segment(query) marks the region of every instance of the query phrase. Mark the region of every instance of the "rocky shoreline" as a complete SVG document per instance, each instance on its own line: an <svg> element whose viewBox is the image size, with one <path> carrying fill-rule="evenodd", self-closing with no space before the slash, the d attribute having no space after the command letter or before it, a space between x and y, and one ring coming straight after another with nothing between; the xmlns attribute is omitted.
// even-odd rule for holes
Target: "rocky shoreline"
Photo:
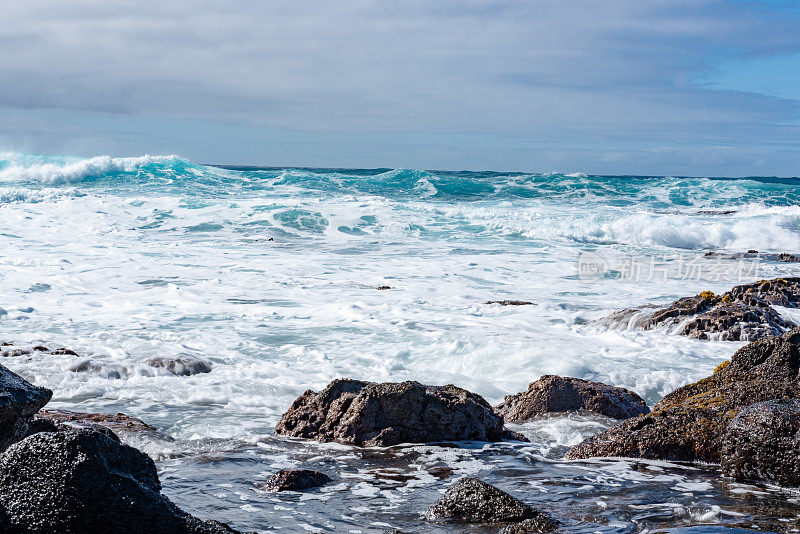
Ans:
<svg viewBox="0 0 800 534"><path fill-rule="evenodd" d="M577 463L590 458L634 458L699 463L733 481L800 488L800 358L800 329L779 316L773 307L800 308L800 278L785 278L740 285L721 295L704 294L688 297L651 313L642 325L648 328L670 321L690 337L753 340L703 380L677 388L650 409L641 397L627 389L576 378L546 375L531 383L527 390L507 397L494 408L481 396L453 385L425 385L417 382L383 383L338 379L319 392L308 390L295 400L275 427L275 434L284 438L338 443L359 448L385 448L405 444L445 445L454 442L526 442L527 437L504 427L508 423L522 423L555 413L588 412L619 420L617 424L569 449L565 458ZM149 434L166 441L172 438L139 419L122 414L99 414L44 408L52 396L51 390L33 385L0 364L0 529L4 532L87 532L112 531L127 533L174 532L218 534L238 532L222 522L199 519L183 511L163 495L153 459L119 440L127 433ZM559 530L559 516L536 508L480 479L465 476L452 483L438 502L432 502L421 520L437 524L475 524L510 534ZM331 484L338 473L299 468L275 472L261 488L267 492L306 492ZM151 365L179 376L212 371L209 364L184 358L161 358ZM42 352L80 359L74 351L37 346L29 349L3 344L2 357L19 358ZM613 320L635 320L629 309Z"/></svg>
<svg viewBox="0 0 800 534"><path fill-rule="evenodd" d="M665 307L659 307L650 305L620 310L600 320L600 324L608 327L646 330L659 328L698 339L719 339L729 341L752 341L765 337L778 335L797 326L793 321L782 317L775 307L800 308L800 278L777 278L737 286L719 296L708 290L693 296L682 298Z"/></svg>

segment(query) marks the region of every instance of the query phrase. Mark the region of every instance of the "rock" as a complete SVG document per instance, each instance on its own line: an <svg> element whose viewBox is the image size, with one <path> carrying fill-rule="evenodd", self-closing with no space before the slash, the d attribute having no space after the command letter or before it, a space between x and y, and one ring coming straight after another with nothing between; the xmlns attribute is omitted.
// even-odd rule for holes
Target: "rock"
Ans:
<svg viewBox="0 0 800 534"><path fill-rule="evenodd" d="M635 393L626 389L581 379L546 375L530 384L527 391L505 397L504 402L495 409L507 422L521 423L543 414L554 412L565 412L581 410L587 410L617 419L625 419L639 415L646 414L650 411L644 400Z"/></svg>
<svg viewBox="0 0 800 534"><path fill-rule="evenodd" d="M52 390L32 385L21 377L0 365L0 453L13 443L25 437L28 433L32 416L52 398Z"/></svg>
<svg viewBox="0 0 800 534"><path fill-rule="evenodd" d="M593 457L632 457L684 461L720 462L720 450L722 437L730 421L742 410L752 404L777 398L800 398L800 384L797 379L800 366L800 327L777 337L767 338L750 343L735 353L729 364L720 365L712 375L698 382L684 386L669 394L654 406L650 414L626 420L598 435L591 437L568 451L567 458L574 459Z"/></svg>
<svg viewBox="0 0 800 534"><path fill-rule="evenodd" d="M760 482L790 487L800 487L800 464L797 460L800 456L800 399L779 399L751 405L740 412L730 423L722 441L721 462L723 474L741 481Z"/></svg>
<svg viewBox="0 0 800 534"><path fill-rule="evenodd" d="M285 469L277 472L270 477L262 489L272 492L287 491L299 491L322 486L330 482L332 479L323 473L311 470L301 469Z"/></svg>
<svg viewBox="0 0 800 534"><path fill-rule="evenodd" d="M61 347L63 348L58 348L51 351L51 354L58 355L67 355L78 356L78 354L72 350L70 349L65 348Z"/></svg>
<svg viewBox="0 0 800 534"><path fill-rule="evenodd" d="M56 425L53 421L39 417L38 414L30 420L25 437L41 432L57 432L63 429Z"/></svg>
<svg viewBox="0 0 800 534"><path fill-rule="evenodd" d="M101 363L95 362L89 359L79 360L71 364L68 368L71 372L92 374L109 379L121 379L124 373L127 377L127 369L118 365L108 365Z"/></svg>
<svg viewBox="0 0 800 534"><path fill-rule="evenodd" d="M533 532L543 532L555 530L557 523L544 514L533 509L507 493L495 487L475 478L462 478L450 487L439 501L427 510L426 517L430 520L453 520L471 523L497 524L502 523L519 523L526 520L533 520L543 528Z"/></svg>
<svg viewBox="0 0 800 534"><path fill-rule="evenodd" d="M792 254L786 253L781 253L778 257L781 262L800 262L800 257L797 256Z"/></svg>
<svg viewBox="0 0 800 534"><path fill-rule="evenodd" d="M5 350L0 352L0 356L5 357L3 358L10 357L18 357L27 355L31 354L31 350L21 349L11 349Z"/></svg>
<svg viewBox="0 0 800 534"><path fill-rule="evenodd" d="M165 369L172 374L179 376L188 376L211 372L211 365L196 358L188 356L182 356L177 358L157 357L147 360L147 364L152 367Z"/></svg>
<svg viewBox="0 0 800 534"><path fill-rule="evenodd" d="M645 329L661 328L674 329L674 333L701 339L715 338L733 341L750 341L780 334L796 326L793 322L782 317L772 306L800 308L800 278L778 278L740 285L721 295L706 291L691 297L684 297L663 308L643 307L621 310L601 319L599 323L612 328Z"/></svg>
<svg viewBox="0 0 800 534"><path fill-rule="evenodd" d="M751 306L777 305L783 307L796 308L800 307L800 278L779 278L768 280L762 280L747 284L736 286L718 298L724 302L725 296L729 295L729 300L735 302L740 301Z"/></svg>
<svg viewBox="0 0 800 534"><path fill-rule="evenodd" d="M502 441L511 441L530 442L530 440L523 434L519 432L508 430L510 429L504 429L502 436Z"/></svg>
<svg viewBox="0 0 800 534"><path fill-rule="evenodd" d="M199 521L181 510L160 493L161 488L154 462L146 455L131 447L121 444L113 433L104 434L88 429L36 433L9 447L0 457L0 508L12 532L113 532L122 534L163 533L229 534L235 531L220 523Z"/></svg>
<svg viewBox="0 0 800 534"><path fill-rule="evenodd" d="M558 523L541 513L537 518L531 519L527 519L523 521L504 526L500 531L500 534L520 534L550 532L558 529Z"/></svg>
<svg viewBox="0 0 800 534"><path fill-rule="evenodd" d="M441 441L500 441L504 439L503 420L481 396L451 385L441 386L427 386L411 381L399 383L376 383L339 378L318 393L309 390L299 397L282 417L275 429L276 434L312 439L323 442L336 442L361 446L388 446L404 443L421 443Z"/></svg>
<svg viewBox="0 0 800 534"><path fill-rule="evenodd" d="M490 305L493 304L497 304L503 306L516 306L529 305L533 305L534 303L529 301L513 300L497 300L495 301L488 301L484 304Z"/></svg>
<svg viewBox="0 0 800 534"><path fill-rule="evenodd" d="M78 412L56 409L40 410L33 421L47 421L53 424L59 429L68 428L108 429L118 434L128 433L133 434L147 434L157 439L169 441L173 441L173 439L155 427L146 423L140 419L120 413L115 414Z"/></svg>
<svg viewBox="0 0 800 534"><path fill-rule="evenodd" d="M7 348L4 350L0 351L0 357L18 357L31 355L34 352L42 352L57 355L65 355L63 354L78 356L75 352L69 349L61 348L50 350L46 347L42 345L35 345L31 349L17 348ZM12 343L5 342L0 344L1 347L13 347Z"/></svg>
<svg viewBox="0 0 800 534"><path fill-rule="evenodd" d="M683 334L696 339L709 339L710 334L719 333L718 338L724 341L730 341L753 340L778 335L795 326L792 322L785 320L770 306L751 306L741 303L720 304L691 320L684 326Z"/></svg>
<svg viewBox="0 0 800 534"><path fill-rule="evenodd" d="M390 286L382 285L384 286L379 286L375 289L380 290L390 290L391 288Z"/></svg>

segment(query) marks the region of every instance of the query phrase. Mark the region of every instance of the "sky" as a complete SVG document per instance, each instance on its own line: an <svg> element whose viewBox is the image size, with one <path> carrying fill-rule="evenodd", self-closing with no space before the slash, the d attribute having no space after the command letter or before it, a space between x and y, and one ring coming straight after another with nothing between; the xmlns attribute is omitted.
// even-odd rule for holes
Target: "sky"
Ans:
<svg viewBox="0 0 800 534"><path fill-rule="evenodd" d="M176 154L200 163L280 166L365 167L582 172L601 174L720 176L800 176L800 3L775 0L393 0L284 1L136 0L28 0L0 3L0 151L89 156L100 155Z"/></svg>

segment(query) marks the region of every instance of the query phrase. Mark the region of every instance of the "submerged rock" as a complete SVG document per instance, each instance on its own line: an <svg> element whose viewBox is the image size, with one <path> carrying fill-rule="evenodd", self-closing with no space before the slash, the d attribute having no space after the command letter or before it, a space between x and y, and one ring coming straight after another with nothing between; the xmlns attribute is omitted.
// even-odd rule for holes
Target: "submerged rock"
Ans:
<svg viewBox="0 0 800 534"><path fill-rule="evenodd" d="M89 359L82 359L71 364L68 368L71 372L93 374L105 378L118 380L123 378L123 376L127 377L128 371L125 367L115 364L98 363Z"/></svg>
<svg viewBox="0 0 800 534"><path fill-rule="evenodd" d="M691 297L684 297L663 308L648 306L623 310L613 313L598 322L607 326L640 329L650 329L658 327L674 328L676 333L700 339L716 338L733 341L750 341L780 334L796 326L791 320L783 318L772 306L800 308L800 278L778 278L740 285L721 295L706 291Z"/></svg>
<svg viewBox="0 0 800 534"><path fill-rule="evenodd" d="M114 414L77 412L66 410L48 409L39 411L34 420L39 420L51 422L58 428L87 428L92 429L105 428L117 433L139 434L144 433L161 440L172 441L172 438L153 426L146 423L140 419L120 413Z"/></svg>
<svg viewBox="0 0 800 534"><path fill-rule="evenodd" d="M9 349L0 351L0 355L4 358L13 357L19 357L29 355L31 354L31 351L26 349Z"/></svg>
<svg viewBox="0 0 800 534"><path fill-rule="evenodd" d="M157 357L147 360L147 365L156 368L161 368L165 369L172 374L179 376L188 376L211 372L211 365L199 359L189 356L181 356L175 358L161 357Z"/></svg>
<svg viewBox="0 0 800 534"><path fill-rule="evenodd" d="M11 348L15 345L8 342L0 343L0 347L6 347L2 350L0 350L0 357L14 357L29 356L33 354L33 352L41 352L46 354L61 355L70 355L77 356L77 353L67 348L59 348L51 350L42 345L38 345L34 346L30 349L22 348Z"/></svg>
<svg viewBox="0 0 800 534"><path fill-rule="evenodd" d="M299 397L282 417L275 429L276 434L312 439L323 442L336 442L361 446L388 446L403 443L420 443L442 441L501 441L509 437L504 431L502 418L494 413L490 405L480 396L452 385L440 386L426 386L414 381L398 383L377 383L339 378L318 393L309 390Z"/></svg>
<svg viewBox="0 0 800 534"><path fill-rule="evenodd" d="M10 445L26 436L29 432L32 417L37 412L52 398L52 390L32 385L21 377L0 364L0 451L4 450Z"/></svg>
<svg viewBox="0 0 800 534"><path fill-rule="evenodd" d="M754 404L744 409L732 420L722 441L721 462L723 474L742 481L753 481L793 487L800 486L800 403L798 399L781 399Z"/></svg>
<svg viewBox="0 0 800 534"><path fill-rule="evenodd" d="M513 300L495 300L493 301L488 301L484 303L488 305L497 304L503 306L514 306L533 305L534 303L529 301Z"/></svg>
<svg viewBox="0 0 800 534"><path fill-rule="evenodd" d="M182 511L160 493L161 488L154 462L146 455L131 447L121 444L113 433L101 433L86 429L58 432L43 432L32 435L8 448L0 457L0 509L10 532L112 532L124 534L165 533L230 534L234 531L222 523L201 521Z"/></svg>
<svg viewBox="0 0 800 534"><path fill-rule="evenodd" d="M264 490L272 492L287 491L299 491L322 486L330 482L332 479L325 474L317 471L302 469L285 469L279 471L271 476L263 487Z"/></svg>
<svg viewBox="0 0 800 534"><path fill-rule="evenodd" d="M430 520L452 520L470 523L481 523L492 524L525 522L538 530L521 530L513 532L546 532L555 530L557 523L542 513L537 511L505 492L480 480L473 478L462 478L450 487L439 501L427 510L426 517Z"/></svg>
<svg viewBox="0 0 800 534"><path fill-rule="evenodd" d="M50 351L50 354L59 355L65 355L78 356L78 354L74 351L70 349L61 347Z"/></svg>
<svg viewBox="0 0 800 534"><path fill-rule="evenodd" d="M780 336L755 341L737 351L729 363L720 365L712 375L698 382L684 386L666 396L655 406L650 414L626 420L598 435L591 437L568 451L567 458L574 459L593 457L632 457L686 461L699 461L719 463L722 438L730 421L743 409L754 403L780 398L800 398L800 384L797 379L800 366L800 327Z"/></svg>
<svg viewBox="0 0 800 534"><path fill-rule="evenodd" d="M505 397L504 402L495 409L507 422L522 423L545 413L587 410L617 419L625 419L650 412L644 400L635 393L626 389L586 380L552 375L546 375L530 384L527 391Z"/></svg>

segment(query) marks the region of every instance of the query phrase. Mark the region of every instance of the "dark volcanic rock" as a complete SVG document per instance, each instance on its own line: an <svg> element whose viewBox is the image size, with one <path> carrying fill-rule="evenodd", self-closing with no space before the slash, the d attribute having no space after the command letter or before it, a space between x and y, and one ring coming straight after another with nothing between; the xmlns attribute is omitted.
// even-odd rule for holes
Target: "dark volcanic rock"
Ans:
<svg viewBox="0 0 800 534"><path fill-rule="evenodd" d="M533 305L534 303L529 301L513 300L496 300L494 301L488 301L484 304L490 305L491 304L497 304L503 306L516 306L529 305Z"/></svg>
<svg viewBox="0 0 800 534"><path fill-rule="evenodd" d="M792 254L786 253L781 253L778 257L780 261L785 262L800 262L800 257L797 256Z"/></svg>
<svg viewBox="0 0 800 534"><path fill-rule="evenodd" d="M309 390L299 397L282 417L275 430L276 434L312 439L324 442L332 441L362 446L388 446L403 443L420 443L440 441L500 441L505 438L502 419L481 396L451 385L441 386L427 386L411 381L400 383L376 383L339 378L318 393Z"/></svg>
<svg viewBox="0 0 800 534"><path fill-rule="evenodd" d="M521 534L550 532L558 529L558 523L547 516L543 514L538 514L540 515L533 519L527 519L520 522L507 525L500 530L500 534Z"/></svg>
<svg viewBox="0 0 800 534"><path fill-rule="evenodd" d="M50 353L56 355L65 355L78 356L78 354L72 350L67 348L58 348L51 351Z"/></svg>
<svg viewBox="0 0 800 534"><path fill-rule="evenodd" d="M700 210L696 213L702 215L727 215L737 213L737 211L735 210Z"/></svg>
<svg viewBox="0 0 800 534"><path fill-rule="evenodd" d="M263 487L264 490L272 492L287 491L298 491L323 486L332 480L323 473L311 470L301 469L285 469L279 471L271 476Z"/></svg>
<svg viewBox="0 0 800 534"><path fill-rule="evenodd" d="M16 374L0 365L0 451L4 450L13 443L21 439L29 433L30 420L35 413L51 399L53 393L49 389L34 386Z"/></svg>
<svg viewBox="0 0 800 534"><path fill-rule="evenodd" d="M157 439L172 441L172 438L162 432L157 428L144 422L140 419L120 413L115 414L97 413L88 413L54 409L48 409L39 411L33 421L46 421L52 423L58 428L87 428L92 429L105 428L119 434L129 433L134 434L146 433Z"/></svg>
<svg viewBox="0 0 800 534"><path fill-rule="evenodd" d="M177 358L157 357L147 360L147 364L152 367L165 369L172 374L179 376L190 376L192 375L211 372L211 365L196 358L188 356L175 357Z"/></svg>
<svg viewBox="0 0 800 534"><path fill-rule="evenodd" d="M699 339L709 339L709 333L720 333L720 339L726 341L753 340L778 335L794 326L792 322L785 320L770 306L752 306L738 302L730 304L721 303L709 310L697 316L685 325L683 331L684 335Z"/></svg>
<svg viewBox="0 0 800 534"><path fill-rule="evenodd" d="M121 379L127 372L127 370L121 366L112 364L113 365L106 365L102 363L95 362L89 359L79 359L71 364L68 368L71 372L93 374L110 379Z"/></svg>
<svg viewBox="0 0 800 534"><path fill-rule="evenodd" d="M527 391L505 397L504 402L495 409L508 422L522 423L544 413L584 410L595 412L616 419L624 419L649 413L649 409L643 399L633 392L626 389L581 379L547 375L530 384Z"/></svg>
<svg viewBox="0 0 800 534"><path fill-rule="evenodd" d="M0 356L5 357L3 358L10 357L18 357L32 354L31 351L26 349L7 349L9 350L4 350L0 352Z"/></svg>
<svg viewBox="0 0 800 534"><path fill-rule="evenodd" d="M772 306L800 308L800 278L778 278L736 286L722 295L717 295L709 291L705 291L695 296L682 298L663 308L651 310L651 306L632 308L615 312L600 320L600 324L612 327L650 329L658 327L675 328L677 333L700 339L716 338L734 341L746 340L750 341L780 334L797 325L781 316Z"/></svg>
<svg viewBox="0 0 800 534"><path fill-rule="evenodd" d="M9 447L0 457L0 508L8 523L10 532L57 532L72 533L111 532L127 534L194 533L220 534L236 532L219 523L203 522L185 513L160 494L161 488L153 460L136 449L121 444L113 433L104 434L91 430L90 429L37 433Z"/></svg>
<svg viewBox="0 0 800 534"><path fill-rule="evenodd" d="M0 347L6 347L4 350L0 351L0 357L13 357L30 356L34 352L39 352L57 355L70 355L77 356L77 353L69 349L63 348L59 348L51 350L42 345L38 345L34 346L30 349L22 348L9 348L15 346L11 343L3 342L5 343L0 343Z"/></svg>
<svg viewBox="0 0 800 534"><path fill-rule="evenodd" d="M655 406L650 414L626 420L602 433L592 437L569 450L567 457L573 459L603 456L635 457L687 461L719 462L722 437L729 423L741 410L754 403L780 398L800 398L800 384L797 379L800 366L800 327L777 337L767 338L753 342L736 352L728 365L720 365L713 375L698 382L684 386L666 396Z"/></svg>
<svg viewBox="0 0 800 534"><path fill-rule="evenodd" d="M440 500L426 511L426 517L430 520L453 520L471 523L486 523L490 524L505 523L518 523L529 520L540 526L540 530L536 530L532 532L545 532L554 530L558 526L556 522L550 519L544 514L533 509L507 493L493 486L474 478L463 478L451 486Z"/></svg>
<svg viewBox="0 0 800 534"><path fill-rule="evenodd" d="M800 399L780 399L754 404L744 409L732 420L722 441L721 462L723 474L739 480L764 482L784 486L800 486L800 404Z"/></svg>

